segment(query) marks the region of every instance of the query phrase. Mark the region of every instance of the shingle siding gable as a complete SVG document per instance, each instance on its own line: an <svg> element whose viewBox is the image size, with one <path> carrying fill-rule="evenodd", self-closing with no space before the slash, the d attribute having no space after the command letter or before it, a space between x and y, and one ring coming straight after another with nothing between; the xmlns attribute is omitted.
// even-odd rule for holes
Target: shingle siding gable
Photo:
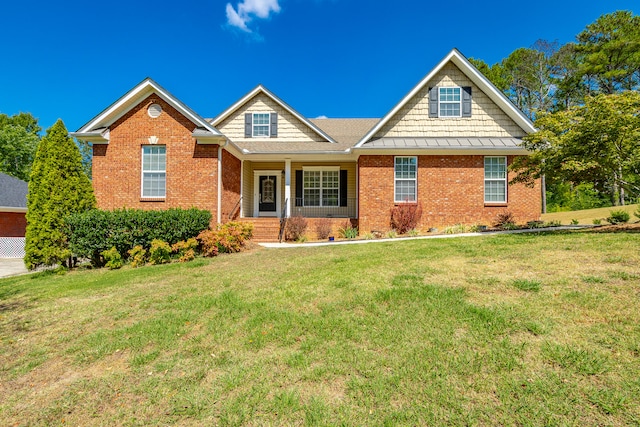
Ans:
<svg viewBox="0 0 640 427"><path fill-rule="evenodd" d="M377 132L374 138L411 136L420 137L521 137L527 134L485 94L454 64L448 63L408 102ZM429 117L429 88L446 87L471 87L472 94L471 117L449 118Z"/></svg>
<svg viewBox="0 0 640 427"><path fill-rule="evenodd" d="M306 142L328 142L295 116L279 105L266 95L260 93L251 99L216 126L217 129L234 142L250 141L258 138L245 138L245 114L252 113L277 113L277 118L271 123L277 125L277 137L270 140L275 141Z"/></svg>

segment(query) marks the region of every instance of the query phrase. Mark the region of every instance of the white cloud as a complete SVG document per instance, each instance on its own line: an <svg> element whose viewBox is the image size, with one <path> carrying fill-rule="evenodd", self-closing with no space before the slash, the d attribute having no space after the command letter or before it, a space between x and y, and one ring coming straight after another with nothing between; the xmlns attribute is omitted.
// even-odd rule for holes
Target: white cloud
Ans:
<svg viewBox="0 0 640 427"><path fill-rule="evenodd" d="M271 13L278 13L280 10L279 0L244 0L237 4L237 9L234 9L231 3L227 3L226 7L227 23L231 26L238 28L243 31L250 33L253 31L246 25L255 18L268 19Z"/></svg>

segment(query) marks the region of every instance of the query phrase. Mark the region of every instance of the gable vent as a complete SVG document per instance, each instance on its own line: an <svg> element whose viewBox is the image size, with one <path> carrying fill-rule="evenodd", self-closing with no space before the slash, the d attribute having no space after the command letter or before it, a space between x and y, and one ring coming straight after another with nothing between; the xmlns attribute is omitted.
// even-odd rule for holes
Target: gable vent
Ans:
<svg viewBox="0 0 640 427"><path fill-rule="evenodd" d="M155 104L151 104L148 108L148 115L152 118L156 118L160 115L162 111L162 107L158 104L153 103Z"/></svg>

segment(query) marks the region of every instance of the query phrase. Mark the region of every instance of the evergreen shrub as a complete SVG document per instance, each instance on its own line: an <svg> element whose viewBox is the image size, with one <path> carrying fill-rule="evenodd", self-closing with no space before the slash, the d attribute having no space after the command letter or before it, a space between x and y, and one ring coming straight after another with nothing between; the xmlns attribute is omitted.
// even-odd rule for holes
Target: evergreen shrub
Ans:
<svg viewBox="0 0 640 427"><path fill-rule="evenodd" d="M204 230L208 229L211 219L211 214L208 210L171 208L167 210L155 210L123 209L110 211L104 210L93 210L68 216L66 220L68 231L70 248L75 256L89 258L94 266L101 266L100 253L112 247L116 248L123 258L127 258L129 251L138 245L145 249L150 248L153 239L161 239L170 245L195 237Z"/></svg>

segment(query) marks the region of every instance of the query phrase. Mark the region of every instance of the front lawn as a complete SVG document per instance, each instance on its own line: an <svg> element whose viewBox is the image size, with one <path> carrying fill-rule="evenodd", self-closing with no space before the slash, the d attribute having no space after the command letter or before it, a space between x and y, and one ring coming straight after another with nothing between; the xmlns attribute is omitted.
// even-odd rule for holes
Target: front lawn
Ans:
<svg viewBox="0 0 640 427"><path fill-rule="evenodd" d="M0 417L6 425L442 425L627 425L640 423L640 254L637 233L560 233L504 235L444 239L377 242L372 244L254 251L187 263L111 271L82 271L61 275L43 273L0 280Z"/></svg>

